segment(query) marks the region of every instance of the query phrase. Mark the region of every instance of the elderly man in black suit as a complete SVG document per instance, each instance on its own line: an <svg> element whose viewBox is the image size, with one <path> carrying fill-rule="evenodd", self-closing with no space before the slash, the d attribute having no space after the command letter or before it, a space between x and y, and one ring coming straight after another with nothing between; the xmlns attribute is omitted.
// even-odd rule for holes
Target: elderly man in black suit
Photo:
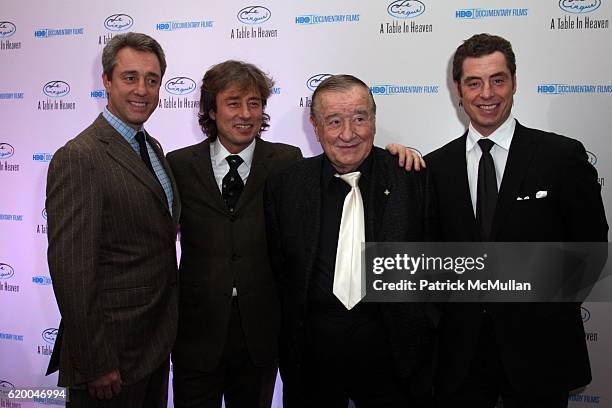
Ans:
<svg viewBox="0 0 612 408"><path fill-rule="evenodd" d="M417 399L426 400L429 389L426 377L419 377L420 369L430 363L431 325L420 304L368 304L360 302L365 288L361 287L360 246L363 241L422 241L424 236L424 192L423 173L406 173L388 152L373 146L375 131L376 105L367 85L351 75L335 75L322 82L314 93L310 119L324 151L321 155L301 161L269 181L266 192L266 212L270 254L279 289L281 304L280 369L284 387L284 402L286 407L346 407L350 397L358 406L385 407L416 406Z"/></svg>
<svg viewBox="0 0 612 408"><path fill-rule="evenodd" d="M88 128L57 151L49 165L46 207L48 218L48 260L55 293L62 318L48 372L59 370L59 386L70 387L70 407L166 407L170 351L176 337L177 319L177 291L176 234L180 208L175 183L159 143L144 130L143 125L157 107L161 82L166 66L163 49L154 39L144 34L128 33L115 36L105 47L102 54L103 80L108 97L108 106Z"/></svg>
<svg viewBox="0 0 612 408"><path fill-rule="evenodd" d="M431 184L432 239L445 241L558 242L607 241L607 226L596 171L589 163L583 144L573 139L525 127L515 120L511 112L516 85L516 57L509 42L498 36L478 34L465 41L456 51L453 61L453 77L461 103L470 120L469 128L462 136L426 156ZM439 327L439 364L435 389L439 407L491 408L501 395L505 408L554 408L567 406L568 391L590 383L591 375L579 304L508 304L494 303L486 304L449 304L444 307Z"/></svg>

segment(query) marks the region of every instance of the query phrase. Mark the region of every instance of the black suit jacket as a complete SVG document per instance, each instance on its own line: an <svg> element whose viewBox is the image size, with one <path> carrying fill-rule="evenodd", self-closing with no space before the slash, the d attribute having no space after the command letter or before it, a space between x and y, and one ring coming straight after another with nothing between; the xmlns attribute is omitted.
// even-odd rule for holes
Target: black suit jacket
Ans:
<svg viewBox="0 0 612 408"><path fill-rule="evenodd" d="M266 193L266 221L268 225L268 237L273 267L278 283L282 309L280 351L280 370L284 385L285 397L291 400L299 399L301 385L301 368L305 336L304 329L310 280L318 246L321 204L321 178L323 155L302 161L268 182ZM424 236L424 191L423 174L409 173L398 167L396 159L384 150L374 147L371 153L373 161L368 194L369 204L365 207L370 209L366 215L366 242L385 242L422 241ZM398 375L414 393L427 392L431 386L426 372L420 376L416 373L431 361L431 350L433 339L433 327L420 304L389 303L380 305L381 316L388 330L384 335L388 335L392 347Z"/></svg>
<svg viewBox="0 0 612 408"><path fill-rule="evenodd" d="M162 188L127 141L100 114L93 124L55 153L48 170L46 207L48 218L48 260L55 293L62 319L49 366L49 373L59 369L59 386L80 385L97 378L118 368L124 384L133 384L155 370L168 358L176 335L177 295L176 231L180 210L179 196L175 188L172 214L169 210L166 196ZM151 144L174 187L174 180L158 142L150 137Z"/></svg>
<svg viewBox="0 0 612 408"><path fill-rule="evenodd" d="M544 242L607 241L607 225L595 169L588 162L584 147L578 141L558 135L524 127L517 122L500 188L490 241L507 242ZM487 310L492 317L501 359L510 382L519 390L530 392L565 389L570 390L589 383L591 379L590 369L583 328L578 304L498 304L487 304ZM465 148L467 133L424 157L428 164L430 187L429 213L433 227L430 238L447 242L480 241L480 234L475 219L469 191ZM480 330L482 306L476 304L450 304L442 308L444 312L440 324L440 348L437 387L447 392L457 388L464 377L476 352ZM547 198L534 199L537 191L547 191ZM516 200L529 195L530 200Z"/></svg>
<svg viewBox="0 0 612 408"><path fill-rule="evenodd" d="M276 362L278 344L279 308L276 288L270 266L266 241L263 202L263 192L266 178L302 158L299 148L283 144L268 142L257 138L251 169L244 189L233 213L228 211L215 180L210 159L210 140L169 153L168 160L176 177L178 188L184 202L180 220L181 256L179 271L180 291L178 336L172 355L173 361L183 366L205 371L213 370L219 363L225 344L231 309L233 287L237 288L242 325L251 359L257 366L270 366Z"/></svg>

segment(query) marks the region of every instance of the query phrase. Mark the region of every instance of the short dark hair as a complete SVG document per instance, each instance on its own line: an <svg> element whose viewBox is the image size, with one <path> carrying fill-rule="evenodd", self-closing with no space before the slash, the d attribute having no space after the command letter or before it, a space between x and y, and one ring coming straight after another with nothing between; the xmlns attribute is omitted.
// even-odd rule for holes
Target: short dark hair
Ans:
<svg viewBox="0 0 612 408"><path fill-rule="evenodd" d="M167 66L163 49L157 41L151 37L142 33L129 32L123 34L115 35L105 46L102 53L102 60L103 72L108 79L112 78L112 74L117 61L117 54L122 49L128 47L138 51L154 53L159 60L162 78Z"/></svg>
<svg viewBox="0 0 612 408"><path fill-rule="evenodd" d="M264 111L267 104L267 99L270 97L274 83L273 79L256 66L252 64L241 61L231 60L214 65L205 73L202 81L198 119L199 124L203 131L212 142L218 137L218 129L215 121L209 115L210 111L216 112L217 109L216 100L217 95L228 87L234 85L243 90L254 89L259 93ZM261 126L258 135L269 127L270 116L264 112Z"/></svg>
<svg viewBox="0 0 612 408"><path fill-rule="evenodd" d="M319 94L328 91L346 91L355 86L361 87L367 90L370 97L372 112L376 115L376 104L370 89L366 83L354 76L346 74L341 74L337 75L333 75L322 81L312 94L312 102L310 108L310 116L316 119L315 115L318 104Z"/></svg>
<svg viewBox="0 0 612 408"><path fill-rule="evenodd" d="M471 57L476 58L488 55L498 51L502 53L505 57L508 68L514 78L516 71L516 62L515 55L512 49L510 42L500 36L483 33L474 35L462 43L457 49L453 58L452 74L454 82L460 82L463 72L463 63L465 59Z"/></svg>

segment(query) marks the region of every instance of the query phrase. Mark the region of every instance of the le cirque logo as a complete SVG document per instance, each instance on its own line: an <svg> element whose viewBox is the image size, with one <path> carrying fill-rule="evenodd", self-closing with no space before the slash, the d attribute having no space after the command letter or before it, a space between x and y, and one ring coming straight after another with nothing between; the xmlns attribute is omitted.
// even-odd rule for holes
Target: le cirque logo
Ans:
<svg viewBox="0 0 612 408"><path fill-rule="evenodd" d="M15 389L17 387L10 382L6 380L0 379L0 396L6 396L9 392L10 391Z"/></svg>
<svg viewBox="0 0 612 408"><path fill-rule="evenodd" d="M4 22L0 22L0 38L4 38L11 37L16 31L16 26L14 23L6 21L2 21Z"/></svg>
<svg viewBox="0 0 612 408"><path fill-rule="evenodd" d="M15 152L15 150L13 146L7 143L0 143L0 159L7 159L13 156Z"/></svg>
<svg viewBox="0 0 612 408"><path fill-rule="evenodd" d="M111 31L124 31L128 29L133 25L133 21L132 17L126 14L113 14L105 19L104 24L105 28Z"/></svg>
<svg viewBox="0 0 612 408"><path fill-rule="evenodd" d="M49 344L54 344L56 340L58 333L58 329L56 328L48 328L43 331L41 335L43 339L43 340Z"/></svg>
<svg viewBox="0 0 612 408"><path fill-rule="evenodd" d="M314 91L315 91L319 84L327 78L332 76L332 74L317 74L312 76L306 81L306 85L309 90Z"/></svg>
<svg viewBox="0 0 612 408"><path fill-rule="evenodd" d="M581 315L583 323L588 321L591 317L591 313L590 312L587 308L583 307L581 307Z"/></svg>
<svg viewBox="0 0 612 408"><path fill-rule="evenodd" d="M267 8L263 6L249 6L240 10L237 15L237 19L241 22L245 24L260 24L267 21L271 18L271 11Z"/></svg>
<svg viewBox="0 0 612 408"><path fill-rule="evenodd" d="M584 14L592 12L599 8L601 5L602 0L559 0L559 6L562 10L570 13L579 14Z"/></svg>
<svg viewBox="0 0 612 408"><path fill-rule="evenodd" d="M4 263L0 263L0 279L5 280L5 279L9 279L14 276L14 269L9 265Z"/></svg>
<svg viewBox="0 0 612 408"><path fill-rule="evenodd" d="M196 83L191 78L185 77L177 77L167 80L165 84L165 89L168 93L176 95L184 95L188 94L192 92L196 89Z"/></svg>
<svg viewBox="0 0 612 408"><path fill-rule="evenodd" d="M70 87L68 83L63 81L55 80L57 81L51 81L46 83L43 87L43 93L47 96L54 98L64 97L70 93Z"/></svg>
<svg viewBox="0 0 612 408"><path fill-rule="evenodd" d="M418 0L395 0L388 5L387 10L388 14L395 18L401 19L405 19L414 18L424 13L426 8L424 3Z"/></svg>

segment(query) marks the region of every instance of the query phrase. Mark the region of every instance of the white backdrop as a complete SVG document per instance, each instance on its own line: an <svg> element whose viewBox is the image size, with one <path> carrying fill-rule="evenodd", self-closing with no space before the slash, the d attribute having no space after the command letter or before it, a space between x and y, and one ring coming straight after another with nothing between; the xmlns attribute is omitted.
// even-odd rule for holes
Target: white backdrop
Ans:
<svg viewBox="0 0 612 408"><path fill-rule="evenodd" d="M612 39L610 27L612 0L457 0L453 1L413 0L316 0L297 2L275 0L218 2L187 0L161 2L108 0L103 2L2 0L0 23L0 389L13 386L44 386L56 384L56 375L44 377L59 318L46 263L45 181L48 163L55 150L90 124L106 103L101 78L101 49L111 36L125 30L144 32L156 38L166 51L168 67L160 95L160 106L145 126L169 151L203 140L196 118L201 76L211 65L231 57L255 63L276 78L276 88L266 111L272 116L271 129L262 137L298 145L307 156L321 152L306 119L312 89L323 74L352 73L371 85L378 105L378 146L396 141L413 146L425 154L464 132L466 120L453 95L449 74L451 54L461 41L478 32L496 33L510 40L517 55L518 90L515 96L514 114L523 124L564 134L582 140L598 172L608 215L612 202L606 180L612 169L609 159L612 122ZM612 407L611 305L607 303L586 304L583 311L594 376L592 384L572 398L571 407ZM194 84L195 91L180 91L167 82L182 76L184 84ZM33 402L14 406L38 406ZM8 406L1 397L0 406Z"/></svg>

